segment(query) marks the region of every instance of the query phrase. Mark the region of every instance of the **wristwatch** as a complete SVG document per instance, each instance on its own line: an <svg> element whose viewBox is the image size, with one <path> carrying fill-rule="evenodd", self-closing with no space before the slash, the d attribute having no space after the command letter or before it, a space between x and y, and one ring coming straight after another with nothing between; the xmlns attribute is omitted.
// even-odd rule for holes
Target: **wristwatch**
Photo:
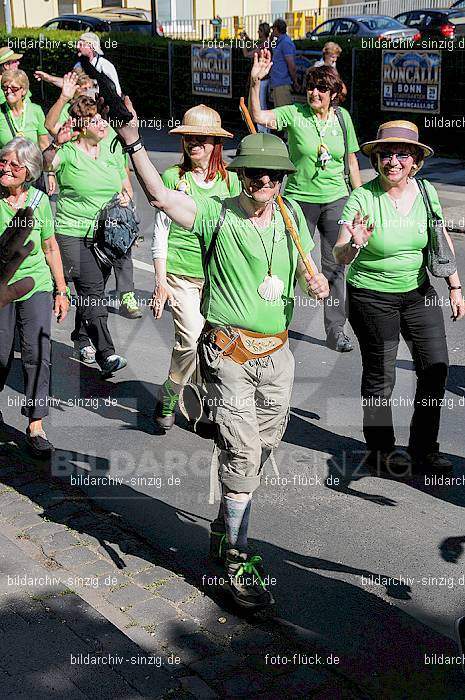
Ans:
<svg viewBox="0 0 465 700"><path fill-rule="evenodd" d="M124 145L122 148L123 152L132 155L143 148L144 148L144 144L141 138L139 136L139 139L133 143L129 145Z"/></svg>
<svg viewBox="0 0 465 700"><path fill-rule="evenodd" d="M65 297L68 298L69 302L71 299L71 292L69 286L67 286L65 291L59 291L55 290L54 294L55 298L57 296Z"/></svg>

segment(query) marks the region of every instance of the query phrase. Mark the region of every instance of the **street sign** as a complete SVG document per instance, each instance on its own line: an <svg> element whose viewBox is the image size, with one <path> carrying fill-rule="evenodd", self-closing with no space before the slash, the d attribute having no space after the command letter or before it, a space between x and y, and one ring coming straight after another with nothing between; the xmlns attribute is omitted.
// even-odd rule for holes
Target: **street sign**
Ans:
<svg viewBox="0 0 465 700"><path fill-rule="evenodd" d="M191 57L192 95L203 95L232 98L232 58L231 47L225 47L219 48L206 45L214 42L205 42L205 45L191 45Z"/></svg>
<svg viewBox="0 0 465 700"><path fill-rule="evenodd" d="M382 51L381 100L381 111L400 111L428 113L440 113L441 63L441 51L389 50Z"/></svg>

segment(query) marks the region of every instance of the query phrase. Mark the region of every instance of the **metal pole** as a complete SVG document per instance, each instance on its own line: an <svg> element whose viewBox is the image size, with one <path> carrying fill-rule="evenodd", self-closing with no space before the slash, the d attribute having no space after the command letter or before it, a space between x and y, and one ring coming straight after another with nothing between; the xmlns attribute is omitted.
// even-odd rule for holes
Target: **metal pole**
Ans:
<svg viewBox="0 0 465 700"><path fill-rule="evenodd" d="M172 87L172 51L173 45L170 40L168 43L168 67L169 77L168 75L169 81L169 114L171 119L173 115L173 110Z"/></svg>
<svg viewBox="0 0 465 700"><path fill-rule="evenodd" d="M157 27L157 15L156 0L151 0L151 18L152 26L151 31L152 37L154 37L158 36Z"/></svg>
<svg viewBox="0 0 465 700"><path fill-rule="evenodd" d="M43 33L42 32L39 36L39 61L40 69L43 70L43 43L45 39L45 37ZM44 92L44 81L42 80L41 79L40 84L42 103L43 104L45 99Z"/></svg>
<svg viewBox="0 0 465 700"><path fill-rule="evenodd" d="M12 30L12 22L11 9L10 0L3 0L4 8L5 21L6 27L6 31L9 35L10 34Z"/></svg>
<svg viewBox="0 0 465 700"><path fill-rule="evenodd" d="M350 109L350 114L353 119L354 117L353 111L354 107L354 97L355 75L355 62L356 64L355 55L356 49L352 48L351 74L351 86Z"/></svg>

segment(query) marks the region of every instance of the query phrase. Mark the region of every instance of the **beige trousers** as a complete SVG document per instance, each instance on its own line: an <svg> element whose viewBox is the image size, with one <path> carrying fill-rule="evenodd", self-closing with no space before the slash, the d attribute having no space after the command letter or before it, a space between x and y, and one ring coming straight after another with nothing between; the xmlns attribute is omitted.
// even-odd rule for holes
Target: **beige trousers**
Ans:
<svg viewBox="0 0 465 700"><path fill-rule="evenodd" d="M184 276L175 275L168 273L166 277L168 286L173 296L174 303L171 308L175 331L175 339L169 372L169 378L177 384L186 385L196 368L197 342L205 322L200 310L200 305L204 279Z"/></svg>

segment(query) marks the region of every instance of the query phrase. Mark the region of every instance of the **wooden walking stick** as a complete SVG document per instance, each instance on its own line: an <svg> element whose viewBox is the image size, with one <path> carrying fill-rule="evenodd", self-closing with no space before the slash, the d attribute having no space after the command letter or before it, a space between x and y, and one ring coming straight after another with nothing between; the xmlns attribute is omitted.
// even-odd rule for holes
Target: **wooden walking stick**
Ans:
<svg viewBox="0 0 465 700"><path fill-rule="evenodd" d="M285 225L296 247L301 258L310 277L314 277L314 273L303 249L300 238L288 213L281 195L279 194L276 199L279 208L284 220ZM242 115L249 129L250 133L254 134L257 133L256 129L246 105L244 97L240 97L239 107Z"/></svg>

